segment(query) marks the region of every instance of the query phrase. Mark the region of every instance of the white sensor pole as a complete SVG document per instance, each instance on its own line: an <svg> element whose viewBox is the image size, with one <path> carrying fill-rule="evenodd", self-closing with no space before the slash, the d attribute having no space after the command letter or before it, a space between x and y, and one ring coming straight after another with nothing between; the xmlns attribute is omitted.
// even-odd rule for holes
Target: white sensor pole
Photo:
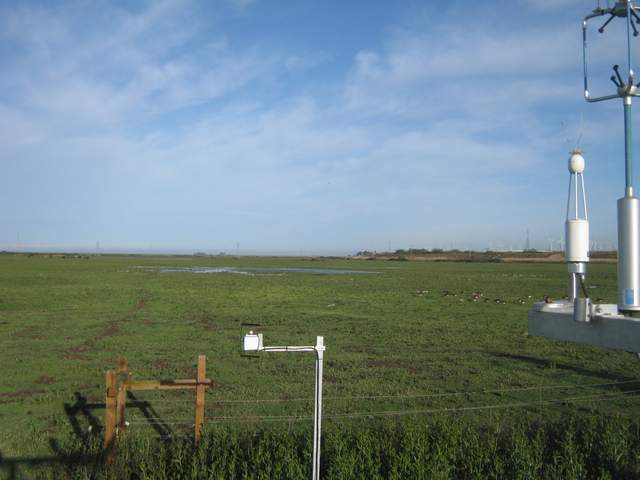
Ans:
<svg viewBox="0 0 640 480"><path fill-rule="evenodd" d="M326 349L324 345L323 336L317 336L316 342L316 346L281 346L265 347L263 344L263 335L251 331L243 337L243 350L246 352L316 352L315 389L314 418L313 451L312 480L319 480L320 476L321 436L322 406L323 353Z"/></svg>

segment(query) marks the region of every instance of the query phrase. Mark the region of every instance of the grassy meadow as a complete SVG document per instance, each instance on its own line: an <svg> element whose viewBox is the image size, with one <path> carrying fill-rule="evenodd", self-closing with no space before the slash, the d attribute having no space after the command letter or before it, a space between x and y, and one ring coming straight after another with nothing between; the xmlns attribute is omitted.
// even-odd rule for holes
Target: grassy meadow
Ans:
<svg viewBox="0 0 640 480"><path fill-rule="evenodd" d="M527 336L527 311L546 295L560 299L566 292L566 266L558 263L467 263L324 259L141 256L35 256L4 254L0 256L0 450L1 460L47 458L75 440L88 441L102 425L105 370L115 367L118 355L126 355L134 379L194 378L197 354L207 354L207 375L215 384L207 393L206 428L212 432L224 425L250 432L268 427L277 432L307 431L312 423L314 360L311 354L261 354L257 359L240 356L241 322L261 324L266 345L313 345L317 334L325 337L324 424L328 442L341 428L353 431L383 420L385 427L423 421L447 422L452 418L478 428L513 421L543 426L571 417L631 423L640 414L640 404L636 399L639 362L636 355ZM194 394L186 392L135 392L138 405L128 407L129 441L144 441L192 433ZM197 266L331 268L375 272L370 274L321 275L308 273L278 273L262 274L161 272L159 267L192 267ZM589 267L590 294L595 301L614 303L616 275L614 264L594 264ZM300 458L306 458L306 442L301 442ZM340 442L335 441L326 448L338 451Z"/></svg>

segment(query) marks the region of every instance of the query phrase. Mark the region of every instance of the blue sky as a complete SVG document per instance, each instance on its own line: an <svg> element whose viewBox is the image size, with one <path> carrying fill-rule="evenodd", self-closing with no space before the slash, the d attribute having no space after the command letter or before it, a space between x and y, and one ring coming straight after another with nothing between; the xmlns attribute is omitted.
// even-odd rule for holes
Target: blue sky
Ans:
<svg viewBox="0 0 640 480"><path fill-rule="evenodd" d="M0 17L0 248L81 248L170 249L225 251L255 252L352 253L360 249L432 248L523 248L527 227L534 247L545 248L562 236L568 178L565 161L580 135L587 162L586 180L592 235L603 247L616 241L615 200L623 194L622 102L588 105L582 100L581 20L597 3L583 0L548 0L413 2L367 2L228 0L195 2L162 0L151 2L1 2ZM609 68L621 58L618 20L604 36L592 35L594 88L610 93Z"/></svg>

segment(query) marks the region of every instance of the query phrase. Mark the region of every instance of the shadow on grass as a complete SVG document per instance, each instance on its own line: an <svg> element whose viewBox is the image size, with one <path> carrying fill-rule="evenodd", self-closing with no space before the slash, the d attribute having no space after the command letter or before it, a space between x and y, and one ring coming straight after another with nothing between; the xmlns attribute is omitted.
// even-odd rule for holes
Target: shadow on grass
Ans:
<svg viewBox="0 0 640 480"><path fill-rule="evenodd" d="M622 390L628 389L635 390L638 388L638 384L634 383L634 379L639 381L636 377L631 377L614 373L609 371L588 369L580 366L559 362L552 360L526 355L514 354L502 352L486 352L495 357L524 362L542 368L554 368L560 370L570 371L585 376L593 377L604 380L608 382L628 382L628 385L619 385Z"/></svg>
<svg viewBox="0 0 640 480"><path fill-rule="evenodd" d="M103 425L97 413L105 411L105 402L89 402L87 397L79 392L75 392L75 403L64 403L64 412L73 431L72 448L68 449L62 448L56 438L49 438L50 455L7 458L0 451L0 478L14 479L29 478L37 470L59 467L70 474L76 466L87 466L90 479L103 466L107 458L107 451L102 448L87 448L92 445L101 447L102 439ZM128 396L126 407L138 409L148 423L154 430L159 438L169 441L174 433L168 424L163 420L149 401L137 399L132 392L127 392Z"/></svg>
<svg viewBox="0 0 640 480"><path fill-rule="evenodd" d="M80 439L84 439L89 435L94 435L102 430L102 424L94 412L97 410L104 410L105 406L105 402L97 402L91 403L87 401L87 398L78 392L75 392L76 399L75 403L71 404L65 403L64 407L65 413L76 437ZM141 413L151 427L155 430L156 434L162 437L173 435L173 431L160 416L150 402L146 400L140 400L131 391L127 391L127 409L135 408ZM88 429L83 429L81 425L81 419L85 419L89 426Z"/></svg>
<svg viewBox="0 0 640 480"><path fill-rule="evenodd" d="M79 465L84 465L90 467L94 472L104 461L104 456L103 452L96 454L88 454L85 450L69 451L62 449L56 439L49 439L49 445L52 451L52 455L48 455L29 457L23 457L5 458L0 451L0 472L4 475L3 478L12 480L26 478L31 478L31 476L36 470L49 469L55 466L61 467L65 470L69 472L75 467Z"/></svg>

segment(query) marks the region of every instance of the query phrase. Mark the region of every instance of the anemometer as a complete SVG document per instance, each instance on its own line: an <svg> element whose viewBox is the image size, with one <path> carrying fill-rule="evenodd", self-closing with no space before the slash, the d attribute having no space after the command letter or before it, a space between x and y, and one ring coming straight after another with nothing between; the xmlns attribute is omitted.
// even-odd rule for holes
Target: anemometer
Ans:
<svg viewBox="0 0 640 480"><path fill-rule="evenodd" d="M640 95L640 82L636 83L632 62L632 39L639 36L640 8L631 0L617 0L611 8L597 8L585 17L582 22L583 48L584 95L586 102L593 103L621 98L623 103L625 155L625 194L617 203L618 236L617 305L591 303L585 283L586 269L589 258L589 230L583 174L585 169L584 158L579 150L572 151L569 160L570 181L565 226L565 256L570 277L567 300L535 304L529 314L529 334L635 352L640 352L640 319L633 318L634 313L640 312L640 198L635 196L632 175L633 158L632 143L632 98ZM604 21L597 30L602 35L612 21L624 21L626 25L626 41L627 65L623 72L618 64L613 66L610 79L615 87L615 93L596 97L589 91L587 57L587 37L589 22L604 17Z"/></svg>

